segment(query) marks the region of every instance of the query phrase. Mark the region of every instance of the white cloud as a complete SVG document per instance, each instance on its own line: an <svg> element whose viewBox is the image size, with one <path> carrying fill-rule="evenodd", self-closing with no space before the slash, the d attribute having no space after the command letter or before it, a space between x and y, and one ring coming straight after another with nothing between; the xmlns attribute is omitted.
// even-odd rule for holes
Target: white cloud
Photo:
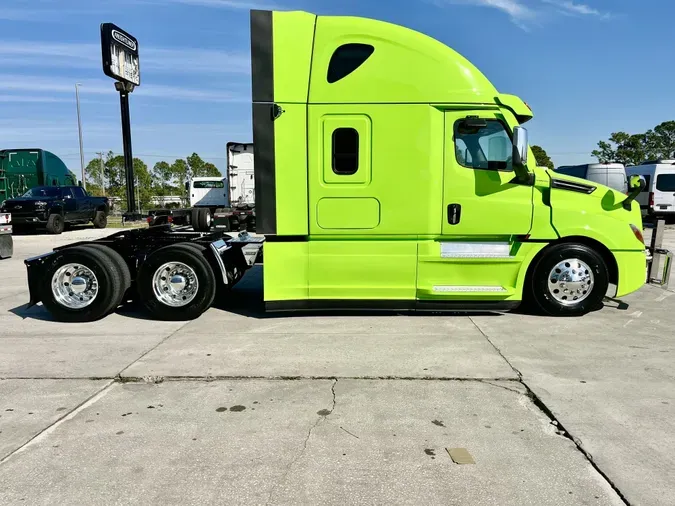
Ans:
<svg viewBox="0 0 675 506"><path fill-rule="evenodd" d="M284 9L277 4L263 0L259 1L255 0L146 0L146 3L160 3L164 4L169 3L216 8L243 10L255 9L272 10Z"/></svg>
<svg viewBox="0 0 675 506"><path fill-rule="evenodd" d="M250 97L242 93L234 92L230 90L195 88L154 84L144 84L133 92L134 96L167 99L221 103L246 102L250 101ZM62 78L58 80L41 76L11 75L0 75L0 92L41 93L46 93L50 96L61 94L74 94L75 81L67 81ZM84 96L90 94L115 96L112 80L91 80L81 80L80 94Z"/></svg>
<svg viewBox="0 0 675 506"><path fill-rule="evenodd" d="M592 16L604 19L611 17L610 13L603 13L589 5L569 0L428 0L439 6L454 5L466 5L497 9L508 15L513 23L523 29L527 30L529 25L543 20L551 14L560 14L570 16Z"/></svg>
<svg viewBox="0 0 675 506"><path fill-rule="evenodd" d="M142 71L149 70L157 73L204 74L250 74L250 57L248 53L223 51L213 49L150 47L140 46ZM101 65L101 50L99 44L77 43L56 43L36 41L0 41L0 66L7 68L11 66L35 67L70 68L84 69L88 68L99 69Z"/></svg>
<svg viewBox="0 0 675 506"><path fill-rule="evenodd" d="M598 10L588 5L574 2L570 0L542 0L543 3L551 5L560 9L563 14L568 14L603 17L607 16L607 14L602 13Z"/></svg>
<svg viewBox="0 0 675 506"><path fill-rule="evenodd" d="M60 103L69 102L73 100L62 97L55 97L35 95L0 95L0 103Z"/></svg>
<svg viewBox="0 0 675 506"><path fill-rule="evenodd" d="M463 5L479 7L492 8L499 10L507 14L515 24L524 29L526 29L525 23L533 21L537 18L537 11L527 4L520 0L432 0L434 4L439 6L456 5Z"/></svg>

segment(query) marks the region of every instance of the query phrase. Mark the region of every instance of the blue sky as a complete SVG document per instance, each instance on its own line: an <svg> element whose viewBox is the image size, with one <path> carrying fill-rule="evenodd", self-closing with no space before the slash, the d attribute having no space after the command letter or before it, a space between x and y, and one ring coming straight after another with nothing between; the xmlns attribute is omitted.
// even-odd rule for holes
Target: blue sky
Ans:
<svg viewBox="0 0 675 506"><path fill-rule="evenodd" d="M591 161L590 153L598 141L617 129L638 133L667 120L675 120L675 68L671 26L675 15L675 1L659 0L345 0L0 0L0 147L40 147L55 152L79 175L79 158L74 86L79 81L86 162L98 151L121 151L119 100L112 81L101 71L99 23L112 21L140 39L142 85L130 96L134 153L151 165L161 159L171 160L196 152L224 169L226 142L251 140L250 113L249 8L301 9L321 14L340 14L373 17L408 26L437 38L473 61L502 92L519 95L532 106L536 118L527 124L532 143L542 145L558 165Z"/></svg>

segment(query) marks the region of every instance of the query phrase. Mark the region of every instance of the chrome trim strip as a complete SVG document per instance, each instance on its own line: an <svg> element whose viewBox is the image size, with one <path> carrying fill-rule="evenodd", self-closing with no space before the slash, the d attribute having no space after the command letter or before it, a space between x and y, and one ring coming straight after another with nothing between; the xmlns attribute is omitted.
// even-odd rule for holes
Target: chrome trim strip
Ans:
<svg viewBox="0 0 675 506"><path fill-rule="evenodd" d="M510 244L507 242L441 242L441 258L510 258Z"/></svg>
<svg viewBox="0 0 675 506"><path fill-rule="evenodd" d="M451 293L464 292L497 292L499 293L508 291L504 287L498 286L433 286L433 291L446 293L447 292Z"/></svg>

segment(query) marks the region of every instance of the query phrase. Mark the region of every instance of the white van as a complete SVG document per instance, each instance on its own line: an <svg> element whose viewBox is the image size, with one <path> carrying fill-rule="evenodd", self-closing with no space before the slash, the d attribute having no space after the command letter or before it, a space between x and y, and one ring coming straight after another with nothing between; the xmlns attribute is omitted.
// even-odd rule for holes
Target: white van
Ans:
<svg viewBox="0 0 675 506"><path fill-rule="evenodd" d="M607 186L623 193L628 193L628 184L626 170L624 165L620 163L609 163L605 164L599 163L587 164L572 166L562 166L555 169L556 172L588 180Z"/></svg>
<svg viewBox="0 0 675 506"><path fill-rule="evenodd" d="M637 175L642 176L646 183L643 192L640 193L636 199L640 204L643 214L671 221L675 219L675 160L658 160L644 162L640 165L626 167L627 176Z"/></svg>

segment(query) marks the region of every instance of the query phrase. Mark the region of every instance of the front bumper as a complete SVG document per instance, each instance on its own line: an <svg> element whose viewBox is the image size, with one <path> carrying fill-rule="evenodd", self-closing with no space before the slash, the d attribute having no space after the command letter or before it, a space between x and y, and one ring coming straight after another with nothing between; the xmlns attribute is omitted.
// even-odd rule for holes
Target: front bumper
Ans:
<svg viewBox="0 0 675 506"><path fill-rule="evenodd" d="M34 214L30 215L12 215L12 221L14 225L45 225L47 222L47 216L42 214Z"/></svg>

